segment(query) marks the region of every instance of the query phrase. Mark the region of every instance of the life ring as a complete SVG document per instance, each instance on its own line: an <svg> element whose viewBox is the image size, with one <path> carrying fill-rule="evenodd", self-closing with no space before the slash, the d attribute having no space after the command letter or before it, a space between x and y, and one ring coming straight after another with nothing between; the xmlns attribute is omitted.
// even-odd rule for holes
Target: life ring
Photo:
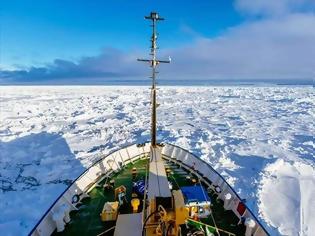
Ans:
<svg viewBox="0 0 315 236"><path fill-rule="evenodd" d="M221 194L222 190L220 186L214 186L215 190L215 192L219 194L220 192Z"/></svg>
<svg viewBox="0 0 315 236"><path fill-rule="evenodd" d="M77 194L75 194L74 196L73 194L72 200L72 204L75 204L79 202L80 198L81 197Z"/></svg>

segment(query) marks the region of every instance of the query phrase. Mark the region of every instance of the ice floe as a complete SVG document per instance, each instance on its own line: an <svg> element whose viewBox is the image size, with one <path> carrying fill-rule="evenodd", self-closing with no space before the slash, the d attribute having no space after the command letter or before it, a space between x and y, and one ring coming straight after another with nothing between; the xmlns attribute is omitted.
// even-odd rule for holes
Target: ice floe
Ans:
<svg viewBox="0 0 315 236"><path fill-rule="evenodd" d="M315 124L315 90L311 87L223 87L161 87L158 92L158 133L159 140L176 144L190 150L208 162L221 173L247 203L272 235L311 235L315 230L315 156L314 146ZM105 87L100 86L36 87L16 87L2 86L0 91L0 235L26 235L38 221L42 215L73 179L102 155L132 143L148 141L150 137L150 90L146 87Z"/></svg>

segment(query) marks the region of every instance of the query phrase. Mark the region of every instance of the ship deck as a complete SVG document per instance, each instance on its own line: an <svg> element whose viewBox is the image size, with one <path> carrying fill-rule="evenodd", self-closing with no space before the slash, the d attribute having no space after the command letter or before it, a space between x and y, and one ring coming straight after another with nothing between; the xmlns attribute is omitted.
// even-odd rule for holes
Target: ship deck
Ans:
<svg viewBox="0 0 315 236"><path fill-rule="evenodd" d="M70 213L71 219L70 223L67 224L63 232L58 232L54 231L53 235L63 236L74 235L114 235L114 230L104 233L107 230L115 226L115 221L102 222L100 216L102 210L105 203L106 202L115 200L114 191L112 190L104 190L103 185L108 179L105 178L87 194L91 197L83 199L78 207L78 211L73 211ZM223 207L223 201L216 198L216 195L212 192L208 192L209 195L212 201L211 206L213 218L211 217L201 220L205 223L214 226L215 224L219 228L237 235L245 235L245 227L237 225L239 220L232 211L226 211ZM115 187L123 185L127 188L127 199L129 203L131 199L132 187L133 182L131 172L135 166L137 169L137 175L136 179L140 179L145 177L147 163L149 159L145 158L136 161L127 165L119 172L110 177L110 179L115 181ZM169 179L173 186L173 189L178 189L183 186L190 186L196 184L191 181L198 178L192 173L190 173L171 162L165 161L165 168L170 170ZM132 213L131 206L124 209L120 209L120 214ZM222 232L220 232L220 235L229 235ZM142 208L140 204L140 212ZM214 225L213 219L216 221ZM191 178L187 178L188 175Z"/></svg>

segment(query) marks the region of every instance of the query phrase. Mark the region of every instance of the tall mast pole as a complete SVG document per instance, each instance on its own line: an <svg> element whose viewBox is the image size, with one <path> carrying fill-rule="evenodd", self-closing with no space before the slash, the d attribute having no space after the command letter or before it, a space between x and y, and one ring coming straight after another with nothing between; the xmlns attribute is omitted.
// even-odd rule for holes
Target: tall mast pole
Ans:
<svg viewBox="0 0 315 236"><path fill-rule="evenodd" d="M157 117L156 107L157 109L156 96L156 75L157 73L156 68L159 63L170 63L170 59L168 60L157 60L156 55L157 45L156 40L157 42L157 37L156 26L157 22L161 20L164 20L164 18L159 17L158 13L154 12L150 12L150 16L146 16L145 19L153 21L152 22L151 28L152 26L151 46L151 59L138 59L138 61L142 61L147 62L149 63L151 68L152 68L152 74L151 79L152 77L151 98L151 145L152 147L156 147L157 142L156 138L157 134Z"/></svg>

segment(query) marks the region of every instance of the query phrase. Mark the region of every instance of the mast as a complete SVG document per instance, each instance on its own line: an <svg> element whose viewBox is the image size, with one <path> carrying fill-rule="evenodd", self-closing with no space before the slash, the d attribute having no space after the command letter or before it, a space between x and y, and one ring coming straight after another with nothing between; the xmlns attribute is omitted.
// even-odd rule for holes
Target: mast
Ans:
<svg viewBox="0 0 315 236"><path fill-rule="evenodd" d="M157 37L156 26L158 21L164 20L164 18L159 17L158 13L154 12L150 12L150 16L145 16L145 19L153 21L152 22L151 28L152 26L151 46L151 51L150 56L151 54L151 59L138 59L138 61L148 62L149 63L151 68L152 68L152 74L150 78L152 78L151 97L151 145L152 147L156 147L157 141L156 142L157 124L156 126L157 120L157 114L156 110L157 106L156 99L156 75L157 73L156 68L159 63L170 63L170 59L168 60L158 60L156 57L156 52L158 48L157 45Z"/></svg>

